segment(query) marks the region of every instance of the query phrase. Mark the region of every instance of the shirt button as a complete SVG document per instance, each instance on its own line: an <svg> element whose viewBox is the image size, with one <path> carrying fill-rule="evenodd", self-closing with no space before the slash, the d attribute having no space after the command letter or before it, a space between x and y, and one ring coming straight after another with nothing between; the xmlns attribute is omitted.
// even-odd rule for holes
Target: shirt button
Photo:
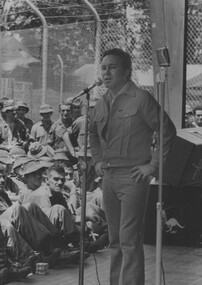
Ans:
<svg viewBox="0 0 202 285"><path fill-rule="evenodd" d="M107 165L110 166L110 163L108 161Z"/></svg>

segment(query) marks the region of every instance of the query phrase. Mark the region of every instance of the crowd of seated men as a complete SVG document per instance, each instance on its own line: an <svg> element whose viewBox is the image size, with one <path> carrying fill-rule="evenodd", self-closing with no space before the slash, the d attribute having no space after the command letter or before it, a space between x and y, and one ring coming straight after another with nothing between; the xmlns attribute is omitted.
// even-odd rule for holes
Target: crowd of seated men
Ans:
<svg viewBox="0 0 202 285"><path fill-rule="evenodd" d="M81 103L70 100L59 105L60 117L56 122L52 122L51 117L53 110L48 104L40 106L41 121L35 123L25 116L29 110L25 102L20 101L16 102L10 99L4 98L0 100L1 115L0 120L0 285L26 278L31 274L36 274L36 264L40 262L48 263L50 269L68 263L78 263L80 256L80 237L82 182L82 168L84 153L84 126L85 118L81 113ZM108 245L107 225L102 203L101 177L96 177L90 154L90 150L88 147L87 162L87 185L86 214L85 218L86 224L86 231L84 245L84 258ZM72 104L76 105L76 114L72 115Z"/></svg>

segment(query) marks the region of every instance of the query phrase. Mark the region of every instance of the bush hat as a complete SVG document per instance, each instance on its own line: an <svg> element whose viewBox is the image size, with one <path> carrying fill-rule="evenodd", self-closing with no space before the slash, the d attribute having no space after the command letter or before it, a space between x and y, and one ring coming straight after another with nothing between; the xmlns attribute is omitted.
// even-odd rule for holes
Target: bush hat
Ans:
<svg viewBox="0 0 202 285"><path fill-rule="evenodd" d="M56 150L55 150L53 158L55 160L59 160L70 161L67 155L67 153L66 149L58 149Z"/></svg>
<svg viewBox="0 0 202 285"><path fill-rule="evenodd" d="M16 160L14 162L12 169L14 170L19 167L30 161L30 158L25 155L26 156L22 156L20 157Z"/></svg>
<svg viewBox="0 0 202 285"><path fill-rule="evenodd" d="M71 106L66 104L60 104L59 107L60 111L65 110L71 111L69 110L71 110Z"/></svg>
<svg viewBox="0 0 202 285"><path fill-rule="evenodd" d="M12 158L10 156L8 151L4 149L0 149L0 163L7 164L12 164L14 162Z"/></svg>
<svg viewBox="0 0 202 285"><path fill-rule="evenodd" d="M14 100L10 99L5 101L4 100L4 104L3 107L2 112L5 112L9 110L14 110L15 106L15 104Z"/></svg>
<svg viewBox="0 0 202 285"><path fill-rule="evenodd" d="M42 156L46 153L47 149L46 146L43 145L38 142L34 142L30 144L28 153L27 154L28 157L31 158L38 158Z"/></svg>
<svg viewBox="0 0 202 285"><path fill-rule="evenodd" d="M20 157L22 156L26 156L26 152L25 151L22 147L18 146L12 146L11 150L10 151L10 156L14 158Z"/></svg>
<svg viewBox="0 0 202 285"><path fill-rule="evenodd" d="M28 113L29 109L27 105L24 101L17 101L15 104L15 109L16 111L19 107L23 107L22 108L26 109L26 113Z"/></svg>
<svg viewBox="0 0 202 285"><path fill-rule="evenodd" d="M43 145L39 142L34 142L30 144L28 154L27 152L27 156L30 158L34 158L37 159L42 157L43 156L53 157L54 153L54 151L52 147L48 145Z"/></svg>
<svg viewBox="0 0 202 285"><path fill-rule="evenodd" d="M40 106L40 114L51 113L53 113L53 110L51 106L47 104L44 104Z"/></svg>
<svg viewBox="0 0 202 285"><path fill-rule="evenodd" d="M47 156L43 156L38 159L48 168L51 167L54 163L54 162L53 158Z"/></svg>
<svg viewBox="0 0 202 285"><path fill-rule="evenodd" d="M44 168L48 168L49 167L46 162L42 162L44 161L30 159L29 161L23 164L22 170L22 174L25 175L36 172L37 171Z"/></svg>
<svg viewBox="0 0 202 285"><path fill-rule="evenodd" d="M63 148L55 150L54 156L53 157L54 161L63 161L69 164L70 165L74 165L78 163L78 159L70 154L66 149L61 149Z"/></svg>
<svg viewBox="0 0 202 285"><path fill-rule="evenodd" d="M2 111L4 104L4 102L10 99L6 97L4 97L0 99L0 108Z"/></svg>

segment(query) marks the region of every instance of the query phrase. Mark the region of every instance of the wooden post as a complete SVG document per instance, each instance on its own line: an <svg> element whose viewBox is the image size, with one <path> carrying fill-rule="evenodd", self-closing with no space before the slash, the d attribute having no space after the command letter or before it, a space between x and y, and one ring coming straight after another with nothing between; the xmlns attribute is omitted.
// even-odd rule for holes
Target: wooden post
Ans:
<svg viewBox="0 0 202 285"><path fill-rule="evenodd" d="M151 21L152 37L152 56L154 72L155 90L157 89L156 84L156 76L159 71L156 54L156 49L167 46L169 50L171 65L168 69L165 92L165 108L177 128L181 128L182 126L184 111L184 106L186 90L186 77L185 50L185 30L186 8L186 1L178 0L150 0Z"/></svg>
<svg viewBox="0 0 202 285"><path fill-rule="evenodd" d="M3 96L3 89L2 86L3 88L2 84L3 86L2 81L2 71L1 67L2 61L2 33L0 30L0 98L4 97Z"/></svg>

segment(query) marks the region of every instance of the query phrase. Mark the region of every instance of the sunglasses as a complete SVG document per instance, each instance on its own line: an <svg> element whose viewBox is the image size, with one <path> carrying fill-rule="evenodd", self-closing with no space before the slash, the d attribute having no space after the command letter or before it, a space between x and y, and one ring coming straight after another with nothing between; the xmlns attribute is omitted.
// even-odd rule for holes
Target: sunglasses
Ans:
<svg viewBox="0 0 202 285"><path fill-rule="evenodd" d="M62 178L56 177L54 178L53 178L55 182L58 182L59 180L63 183L65 183L65 178Z"/></svg>

